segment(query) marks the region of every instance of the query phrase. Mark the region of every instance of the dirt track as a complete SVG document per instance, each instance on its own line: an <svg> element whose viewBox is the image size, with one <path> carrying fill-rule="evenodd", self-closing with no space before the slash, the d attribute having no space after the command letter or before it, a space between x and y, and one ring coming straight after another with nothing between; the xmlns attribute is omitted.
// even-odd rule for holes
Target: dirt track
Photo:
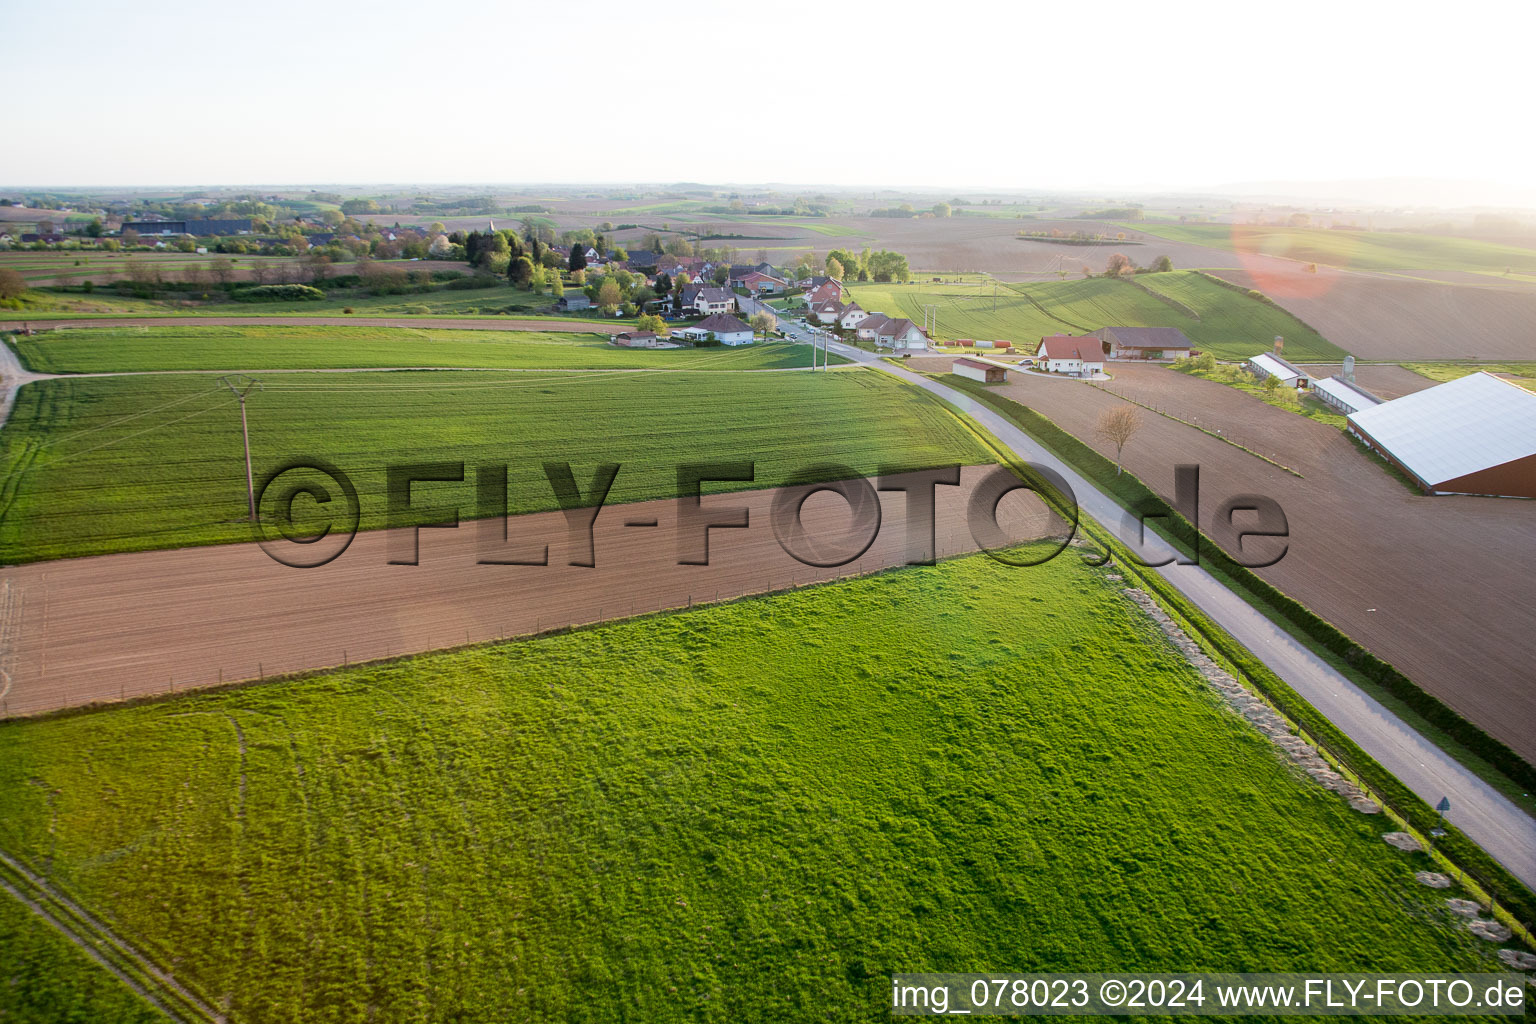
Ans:
<svg viewBox="0 0 1536 1024"><path fill-rule="evenodd" d="M25 321L34 329L112 327L209 326L352 326L559 332L564 333L601 333L616 334L631 328L625 323L571 322L557 320L477 319L438 317L292 316L258 317L189 316L174 317L136 317ZM0 321L0 331L21 329L24 321Z"/></svg>
<svg viewBox="0 0 1536 1024"><path fill-rule="evenodd" d="M480 565L479 524L420 531L419 565L390 565L389 545L409 531L364 531L337 561L308 571L281 566L252 544L124 554L33 564L0 571L0 665L5 715L22 715L91 703L374 659L763 592L901 564L906 544L906 497L900 492L882 492L883 519L873 546L853 565L811 569L782 551L769 520L774 490L704 497L705 510L747 506L749 528L710 530L708 566L678 565L677 502L655 501L604 508L595 520L595 569L570 566L566 523L559 511L511 519L511 557L527 557L548 543L550 566ZM976 548L963 517L966 498L987 468L966 468L959 487L937 487L937 539L941 557ZM1048 514L1031 495L1007 497L998 510L1003 526L1016 540L1048 532ZM806 501L803 520L813 536L839 538L850 521L845 502L825 493ZM940 609L911 608L913 616L933 615ZM630 521L650 519L658 526L625 526Z"/></svg>
<svg viewBox="0 0 1536 1024"><path fill-rule="evenodd" d="M1144 411L1142 430L1125 449L1125 466L1163 496L1172 497L1174 465L1194 462L1201 466L1200 523L1209 530L1221 501L1240 493L1264 493L1281 503L1289 523L1292 544L1284 560L1259 574L1312 609L1525 757L1536 761L1536 674L1531 661L1531 609L1536 601L1536 501L1414 494L1361 454L1339 430L1263 403L1234 388L1155 367L1117 366L1109 388L1151 405L1200 410L1201 425L1237 434L1265 455L1302 473L1300 479L1188 425ZM1000 392L1036 409L1105 455L1114 451L1094 436L1097 417L1121 401L1108 391L1077 382L1032 379L1017 374Z"/></svg>

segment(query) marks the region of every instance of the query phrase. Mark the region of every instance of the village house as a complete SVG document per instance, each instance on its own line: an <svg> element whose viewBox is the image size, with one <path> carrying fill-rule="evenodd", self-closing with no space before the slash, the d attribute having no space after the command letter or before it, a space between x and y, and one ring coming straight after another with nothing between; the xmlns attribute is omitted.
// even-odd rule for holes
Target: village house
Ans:
<svg viewBox="0 0 1536 1024"><path fill-rule="evenodd" d="M735 301L733 294L727 288L708 286L710 287L690 287L683 290L682 297L684 310L690 310L699 315L704 316L719 313L728 313L734 311Z"/></svg>
<svg viewBox="0 0 1536 1024"><path fill-rule="evenodd" d="M922 329L906 318L885 318L873 331L873 339L878 348L889 348L896 352L926 351L929 346L929 339Z"/></svg>
<svg viewBox="0 0 1536 1024"><path fill-rule="evenodd" d="M1036 352L1037 366L1049 373L1059 373L1087 377L1104 370L1103 340L1093 335L1079 337L1059 335L1042 338Z"/></svg>
<svg viewBox="0 0 1536 1024"><path fill-rule="evenodd" d="M675 331L673 335L697 341L708 340L712 338L724 345L731 346L750 344L754 341L754 331L750 326L734 316L722 312L707 317L701 321L688 327Z"/></svg>
<svg viewBox="0 0 1536 1024"><path fill-rule="evenodd" d="M838 323L839 327L846 330L855 328L870 315L854 302L843 307L838 316Z"/></svg>

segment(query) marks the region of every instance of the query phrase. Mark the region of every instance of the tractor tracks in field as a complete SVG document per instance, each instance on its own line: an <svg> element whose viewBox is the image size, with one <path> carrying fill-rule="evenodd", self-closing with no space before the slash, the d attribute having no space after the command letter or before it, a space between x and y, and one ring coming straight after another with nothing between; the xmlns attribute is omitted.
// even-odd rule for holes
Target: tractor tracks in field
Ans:
<svg viewBox="0 0 1536 1024"><path fill-rule="evenodd" d="M169 973L83 908L9 854L0 851L0 887L58 933L169 1019L180 1024L224 1024L225 1016L186 988Z"/></svg>

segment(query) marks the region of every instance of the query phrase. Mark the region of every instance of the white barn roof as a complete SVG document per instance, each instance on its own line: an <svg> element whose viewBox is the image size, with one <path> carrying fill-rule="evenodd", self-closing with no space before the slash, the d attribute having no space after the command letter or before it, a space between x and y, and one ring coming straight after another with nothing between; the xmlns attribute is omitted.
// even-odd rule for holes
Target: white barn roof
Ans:
<svg viewBox="0 0 1536 1024"><path fill-rule="evenodd" d="M1426 484L1435 485L1536 454L1536 394L1485 372L1479 372L1348 415L1347 419Z"/></svg>
<svg viewBox="0 0 1536 1024"><path fill-rule="evenodd" d="M1314 389L1335 399L1337 403L1352 411L1361 410L1382 404L1381 399L1338 377L1329 377L1313 382Z"/></svg>
<svg viewBox="0 0 1536 1024"><path fill-rule="evenodd" d="M1282 381L1289 381L1297 379L1303 375L1298 370L1282 360L1267 353L1263 353L1250 358L1250 363L1267 374L1276 377Z"/></svg>

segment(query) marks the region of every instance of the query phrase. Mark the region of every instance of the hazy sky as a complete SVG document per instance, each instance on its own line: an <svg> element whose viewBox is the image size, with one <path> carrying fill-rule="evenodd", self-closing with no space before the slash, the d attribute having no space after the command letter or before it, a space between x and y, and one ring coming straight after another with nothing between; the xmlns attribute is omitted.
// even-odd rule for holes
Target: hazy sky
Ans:
<svg viewBox="0 0 1536 1024"><path fill-rule="evenodd" d="M697 5L638 2L290 2L4 0L6 115L0 122L0 185L629 181L784 182L1036 188L1194 186L1240 181L1418 176L1536 184L1529 73L1536 3L1154 3L891 2Z"/></svg>

